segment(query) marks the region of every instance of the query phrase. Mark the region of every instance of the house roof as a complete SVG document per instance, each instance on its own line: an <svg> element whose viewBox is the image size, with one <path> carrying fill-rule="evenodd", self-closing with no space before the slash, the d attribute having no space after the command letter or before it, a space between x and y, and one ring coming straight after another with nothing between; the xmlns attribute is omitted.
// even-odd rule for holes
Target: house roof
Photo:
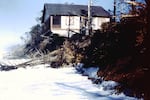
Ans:
<svg viewBox="0 0 150 100"><path fill-rule="evenodd" d="M70 16L68 15L79 16L83 15L81 16L87 16L88 6L86 5L77 5L61 4L45 4L44 6L43 17L42 22L45 22L50 15L65 15L63 16L67 15ZM100 6L92 6L91 8L92 16L110 17L108 16L110 16L110 14Z"/></svg>

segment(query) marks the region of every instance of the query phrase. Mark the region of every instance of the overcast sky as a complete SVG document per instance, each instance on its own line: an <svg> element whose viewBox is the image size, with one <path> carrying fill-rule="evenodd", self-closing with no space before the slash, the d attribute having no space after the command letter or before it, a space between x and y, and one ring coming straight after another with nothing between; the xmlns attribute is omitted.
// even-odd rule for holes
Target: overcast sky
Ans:
<svg viewBox="0 0 150 100"><path fill-rule="evenodd" d="M24 33L29 31L30 28L37 23L36 20L36 18L40 16L41 13L40 13L43 8L44 3L67 3L82 4L86 5L88 2L88 0L0 0L0 51L1 53L4 49L5 48L9 46L20 42L21 41L20 37L23 36ZM112 9L113 4L113 0L93 0L93 4L96 5L104 7L104 9L109 10L107 9Z"/></svg>

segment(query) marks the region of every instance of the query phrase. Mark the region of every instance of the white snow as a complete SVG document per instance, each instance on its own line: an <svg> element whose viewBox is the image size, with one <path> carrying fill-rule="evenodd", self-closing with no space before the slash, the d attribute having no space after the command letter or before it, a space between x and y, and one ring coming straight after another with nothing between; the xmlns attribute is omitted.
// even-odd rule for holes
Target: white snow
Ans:
<svg viewBox="0 0 150 100"><path fill-rule="evenodd" d="M84 76L88 76L89 78L93 78L98 79L97 73L99 69L98 67L95 67L83 68L84 64L82 63L78 63L76 67L76 68L78 71L79 72L83 74Z"/></svg>
<svg viewBox="0 0 150 100"><path fill-rule="evenodd" d="M0 59L0 64L5 65L12 65L13 66L24 63L25 62L32 60L30 59L8 59L10 60L6 59Z"/></svg>
<svg viewBox="0 0 150 100"><path fill-rule="evenodd" d="M97 79L98 78L97 73L97 71L100 69L97 67L92 67L88 68L84 68L83 71L84 69L83 75L87 75L89 78L93 78Z"/></svg>
<svg viewBox="0 0 150 100"><path fill-rule="evenodd" d="M138 100L135 98L127 97L122 93L118 95L114 94L114 90L109 89L105 89L103 88L109 86L114 86L115 82L110 81L106 82L102 82L102 84L100 85L92 84L91 80L87 80L89 79L87 77L77 73L75 69L76 68L70 67L72 68L63 68L55 69L51 68L47 68L45 67L49 65L40 65L36 66L33 66L25 69L21 68L20 68L16 70L8 71L4 71L0 72L0 100ZM94 71L96 70L91 68L87 70L92 72L92 70ZM92 76L95 75L96 74L92 74Z"/></svg>

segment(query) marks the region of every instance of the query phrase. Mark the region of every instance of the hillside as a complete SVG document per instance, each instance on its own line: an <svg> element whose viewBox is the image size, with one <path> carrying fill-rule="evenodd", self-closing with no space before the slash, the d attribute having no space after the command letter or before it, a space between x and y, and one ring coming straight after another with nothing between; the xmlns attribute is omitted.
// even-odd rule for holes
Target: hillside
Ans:
<svg viewBox="0 0 150 100"><path fill-rule="evenodd" d="M131 96L142 97L146 100L150 100L150 94L149 84L150 84L148 80L150 75L150 69L149 71L150 66L149 62L150 56L149 45L150 41L149 36L149 18L145 15L148 13L142 10L140 16L128 18L123 18L120 22L112 23L106 23L102 25L102 31L98 30L87 36L80 34L75 34L70 38L61 37L55 34L53 36L51 33L46 36L50 38L39 37L36 34L32 41L29 42L26 46L27 54L33 54L39 51L45 54L49 54L49 52L55 52L52 56L56 56L56 60L49 62L51 66L56 68L60 67L65 64L66 65L72 63L75 65L78 63L83 63L85 68L91 67L99 67L100 69L97 74L105 80L112 80L121 83L121 85L115 88L119 91L118 92L122 91L126 94Z"/></svg>
<svg viewBox="0 0 150 100"><path fill-rule="evenodd" d="M54 60L49 62L51 66L52 67L57 68L72 63L75 65L78 63L83 63L85 68L92 67L97 67L97 65L100 69L97 73L99 77L103 77L104 80L112 80L120 83L122 84L115 88L120 92L122 91L127 95L132 96L149 98L149 88L149 83L147 80L149 76L149 68L145 65L144 58L145 53L140 53L142 49L143 48L139 49L139 45L138 47L134 47L134 42L133 42L136 37L136 33L134 36L130 37L131 34L125 34L121 33L104 32L96 31L93 35L87 36L82 35L78 34L73 35L70 39L66 39L63 43L64 44L57 48L59 49L54 50L51 56L54 56L55 58ZM119 27L125 27L118 24L112 28ZM127 35L126 37L123 35Z"/></svg>

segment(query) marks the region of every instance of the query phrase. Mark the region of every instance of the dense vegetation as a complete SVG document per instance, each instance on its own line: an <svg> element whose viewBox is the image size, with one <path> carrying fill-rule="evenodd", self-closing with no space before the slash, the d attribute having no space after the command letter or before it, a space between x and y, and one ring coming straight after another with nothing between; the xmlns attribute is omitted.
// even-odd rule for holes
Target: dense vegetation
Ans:
<svg viewBox="0 0 150 100"><path fill-rule="evenodd" d="M147 5L145 8L140 8L138 9L139 13L139 16L135 17L129 17L121 19L121 21L117 23L110 23L103 25L103 31L96 32L92 37L91 40L91 45L86 50L86 54L85 52L86 58L82 60L86 67L89 66L100 66L100 70L97 75L104 77L105 80L114 80L119 82L122 83L122 86L116 88L121 91L123 90L126 94L134 96L144 97L145 100L146 100L150 99L149 93L150 93L149 83L150 69L149 71L150 65L148 59L150 59L149 43L150 43L149 37L150 31L149 20L148 16L150 16L149 13L149 0L146 1Z"/></svg>

